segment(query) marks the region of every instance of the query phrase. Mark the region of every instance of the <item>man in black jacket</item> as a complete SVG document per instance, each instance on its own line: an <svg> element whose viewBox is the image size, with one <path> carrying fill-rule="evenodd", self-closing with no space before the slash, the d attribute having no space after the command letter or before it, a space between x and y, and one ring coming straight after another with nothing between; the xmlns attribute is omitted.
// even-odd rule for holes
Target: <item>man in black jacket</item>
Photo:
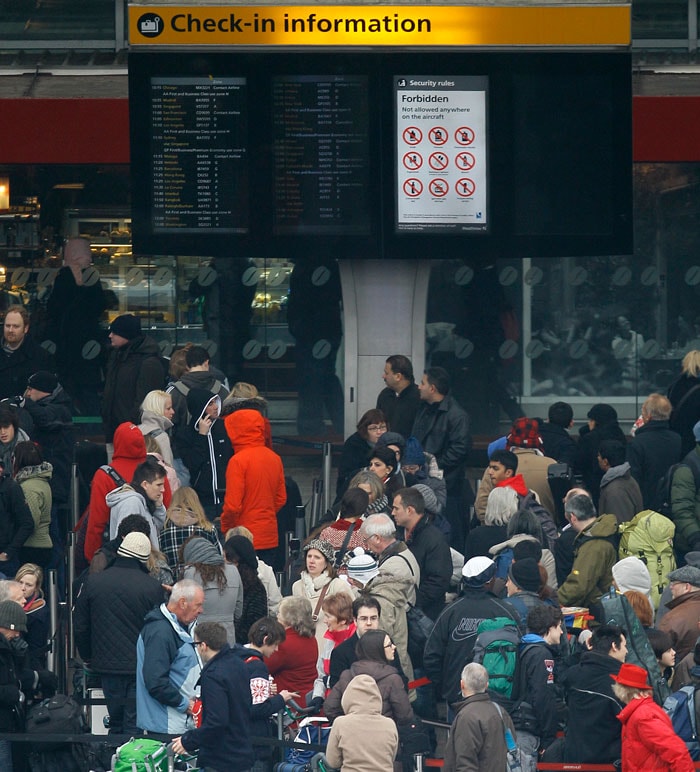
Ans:
<svg viewBox="0 0 700 772"><path fill-rule="evenodd" d="M420 580L416 593L416 605L432 619L436 619L444 605L446 592L449 587L452 574L452 561L450 548L443 534L425 515L425 506L423 496L415 487L399 489L393 499L392 514L397 525L404 529L404 540L419 566L420 572Z"/></svg>
<svg viewBox="0 0 700 772"><path fill-rule="evenodd" d="M89 576L75 602L74 619L75 638L79 653L92 671L100 674L110 720L110 733L123 734L134 734L138 732L136 720L136 645L145 615L165 599L161 585L149 575L145 565L152 549L149 536L135 530L125 536L118 547L116 558L104 571Z"/></svg>
<svg viewBox="0 0 700 772"><path fill-rule="evenodd" d="M661 394L651 394L645 401L642 407L641 414L644 425L638 428L633 438L627 445L626 453L632 477L637 481L641 490L644 509L652 509L664 502L657 501L657 488L661 479L672 465L680 461L682 440L679 434L671 429L669 424L672 408L670 401Z"/></svg>
<svg viewBox="0 0 700 772"><path fill-rule="evenodd" d="M418 411L413 426L412 433L420 442L425 452L432 453L443 471L447 489L447 500L444 512L452 528L450 543L457 551L463 552L468 522L468 508L474 499L471 488L464 482L468 456L471 448L470 421L468 414L449 393L450 383L448 372L439 366L427 369L418 387L422 404Z"/></svg>
<svg viewBox="0 0 700 772"><path fill-rule="evenodd" d="M2 343L0 347L0 399L11 398L22 394L30 375L39 370L53 370L52 356L29 335L29 314L23 306L13 305L8 308L5 314Z"/></svg>
<svg viewBox="0 0 700 772"><path fill-rule="evenodd" d="M366 631L379 629L380 625L381 609L379 602L376 598L362 594L353 603L353 616L356 628L355 633L333 649L330 658L329 681L328 687L332 688L339 679L341 673L352 665L356 660L355 647L359 639ZM317 698L319 708L323 702L323 698Z"/></svg>
<svg viewBox="0 0 700 772"><path fill-rule="evenodd" d="M194 644L204 665L200 677L202 712L201 726L173 739L173 750L178 754L198 752L198 766L209 772L223 772L233 769L244 772L252 767L255 759L251 742L250 721L252 702L248 671L243 661L229 646L226 639L226 629L218 623L204 622L197 626L194 635Z"/></svg>
<svg viewBox="0 0 700 772"><path fill-rule="evenodd" d="M421 405L421 398L417 385L415 384L412 364L409 358L403 355L393 355L387 358L382 376L386 386L378 395L376 407L384 413L391 431L401 434L405 439L410 436L416 415Z"/></svg>
<svg viewBox="0 0 700 772"><path fill-rule="evenodd" d="M553 404L548 408L548 421L539 421L539 432L544 446L543 451L544 455L554 459L559 463L565 463L573 466L576 450L576 443L567 430L573 426L573 410L570 404L560 401Z"/></svg>
<svg viewBox="0 0 700 772"><path fill-rule="evenodd" d="M137 424L140 422L140 406L146 394L153 390L162 389L165 383L165 369L160 356L160 351L157 343L153 338L142 335L140 318L130 313L116 317L111 324L109 336L112 348L108 359L102 405L102 414L106 441L110 444L117 425L127 421Z"/></svg>
<svg viewBox="0 0 700 772"><path fill-rule="evenodd" d="M463 590L459 598L447 607L439 617L425 647L423 665L437 692L450 704L461 700L460 679L463 665L471 660L477 635L477 627L482 620L508 616L519 626L519 615L507 601L500 600L491 593L496 572L496 564L489 558L480 556L468 560L463 569Z"/></svg>
<svg viewBox="0 0 700 772"><path fill-rule="evenodd" d="M546 760L584 763L589 764L611 764L621 758L621 725L616 716L623 707L613 693L611 675L616 675L625 659L627 652L625 636L621 628L613 625L601 625L595 629L590 640L591 650L582 655L580 663L568 669L562 677L561 684L565 691L569 712L569 719L559 759L548 753Z"/></svg>

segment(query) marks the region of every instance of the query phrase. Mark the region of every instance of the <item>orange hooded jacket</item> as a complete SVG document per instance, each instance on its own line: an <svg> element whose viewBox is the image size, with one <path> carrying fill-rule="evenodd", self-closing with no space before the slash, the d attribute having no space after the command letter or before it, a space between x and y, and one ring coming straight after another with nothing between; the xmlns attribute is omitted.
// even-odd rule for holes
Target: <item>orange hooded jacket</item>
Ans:
<svg viewBox="0 0 700 772"><path fill-rule="evenodd" d="M235 526L245 526L253 533L255 550L273 549L278 546L277 512L286 503L286 491L283 466L280 457L265 445L265 419L257 410L243 409L230 414L225 419L225 426L235 452L228 464L226 474L226 489L221 520L222 533Z"/></svg>

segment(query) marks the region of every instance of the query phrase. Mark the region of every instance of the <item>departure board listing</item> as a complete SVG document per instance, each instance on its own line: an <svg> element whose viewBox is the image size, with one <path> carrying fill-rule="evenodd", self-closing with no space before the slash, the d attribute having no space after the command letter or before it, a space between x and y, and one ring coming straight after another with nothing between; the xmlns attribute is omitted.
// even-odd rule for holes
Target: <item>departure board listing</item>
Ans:
<svg viewBox="0 0 700 772"><path fill-rule="evenodd" d="M278 235L291 234L305 235L319 234L364 235L370 232L370 168L369 155L367 78L363 76L284 75L274 78L272 88L273 126L273 157L274 233Z"/></svg>
<svg viewBox="0 0 700 772"><path fill-rule="evenodd" d="M396 118L397 178L396 191L397 231L484 231L488 230L487 121L487 77L483 76L395 76Z"/></svg>
<svg viewBox="0 0 700 772"><path fill-rule="evenodd" d="M152 165L152 226L155 233L195 233L208 230L221 233L246 233L249 229L247 130L246 79L240 78L187 77L153 77L150 82L152 132L151 137Z"/></svg>

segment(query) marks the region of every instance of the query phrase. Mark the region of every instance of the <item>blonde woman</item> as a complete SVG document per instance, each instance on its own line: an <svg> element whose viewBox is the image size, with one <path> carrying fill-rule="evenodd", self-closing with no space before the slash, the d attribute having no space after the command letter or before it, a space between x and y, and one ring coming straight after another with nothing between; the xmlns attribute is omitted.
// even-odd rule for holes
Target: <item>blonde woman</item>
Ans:
<svg viewBox="0 0 700 772"><path fill-rule="evenodd" d="M171 446L169 432L173 426L172 420L174 413L171 395L161 390L153 390L148 393L141 404L141 421L139 428L145 437L152 437L158 445L160 454L167 465L173 467L173 454Z"/></svg>
<svg viewBox="0 0 700 772"><path fill-rule="evenodd" d="M181 487L173 493L170 506L167 510L163 529L159 535L160 548L177 579L182 568L179 559L180 548L188 538L194 535L201 536L210 542L221 553L221 546L216 529L213 524L207 519L197 493L191 487Z"/></svg>
<svg viewBox="0 0 700 772"><path fill-rule="evenodd" d="M42 589L43 577L43 571L39 565L32 563L26 563L20 567L15 576L15 581L21 585L24 598L23 608L27 616L27 632L24 637L28 645L28 664L30 669L41 670L46 668L50 622L49 609L45 601Z"/></svg>
<svg viewBox="0 0 700 772"><path fill-rule="evenodd" d="M693 428L700 414L700 350L691 350L683 357L681 374L669 387L666 395L672 404L672 411L669 424L671 428L682 436L682 458L695 447L695 440Z"/></svg>

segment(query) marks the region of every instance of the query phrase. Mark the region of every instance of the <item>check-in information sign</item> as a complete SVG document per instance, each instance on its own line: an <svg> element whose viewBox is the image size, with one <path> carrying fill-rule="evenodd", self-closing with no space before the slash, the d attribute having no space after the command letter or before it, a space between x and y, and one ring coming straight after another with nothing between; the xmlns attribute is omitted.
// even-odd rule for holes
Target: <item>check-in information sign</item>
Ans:
<svg viewBox="0 0 700 772"><path fill-rule="evenodd" d="M397 231L486 231L488 227L487 126L487 80L485 76L399 75L394 78L396 105Z"/></svg>

